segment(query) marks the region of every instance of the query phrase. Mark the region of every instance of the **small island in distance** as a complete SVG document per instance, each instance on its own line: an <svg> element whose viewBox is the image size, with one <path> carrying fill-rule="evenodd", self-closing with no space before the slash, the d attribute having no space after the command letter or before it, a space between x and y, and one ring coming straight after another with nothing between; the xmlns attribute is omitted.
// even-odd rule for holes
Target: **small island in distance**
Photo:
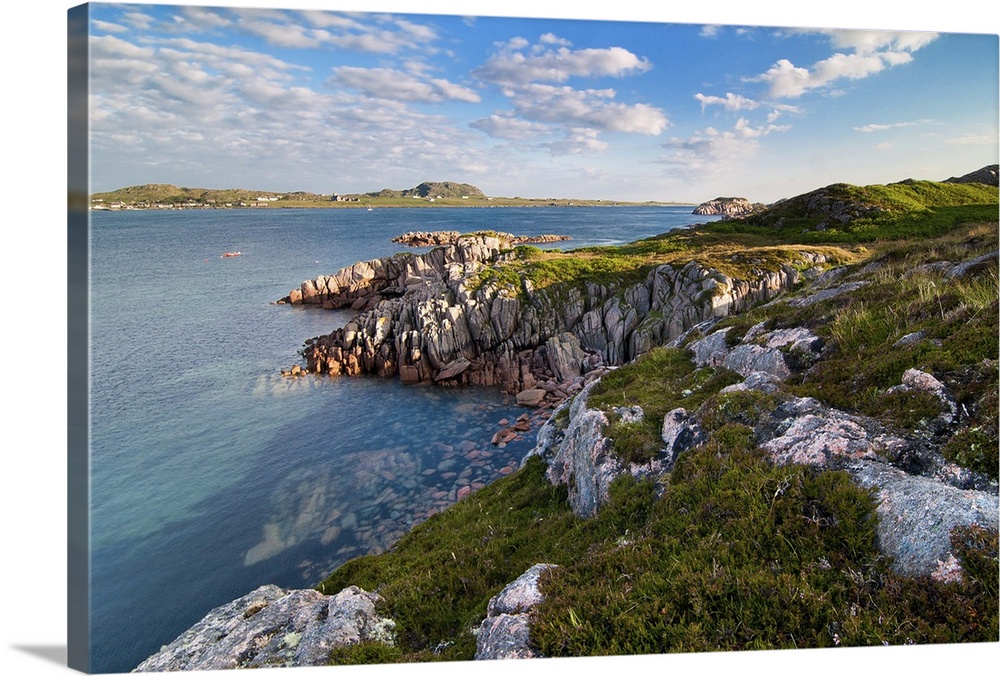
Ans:
<svg viewBox="0 0 1000 676"><path fill-rule="evenodd" d="M169 184L148 184L125 187L112 191L91 194L89 206L93 210L261 208L373 208L400 207L457 207L558 206L693 206L694 203L666 201L630 202L600 199L548 198L531 198L488 196L476 186L450 181L438 182L424 182L412 188L400 190L386 188L375 192L343 194L322 194L300 191L289 192L259 191L244 189L212 189L179 187Z"/></svg>

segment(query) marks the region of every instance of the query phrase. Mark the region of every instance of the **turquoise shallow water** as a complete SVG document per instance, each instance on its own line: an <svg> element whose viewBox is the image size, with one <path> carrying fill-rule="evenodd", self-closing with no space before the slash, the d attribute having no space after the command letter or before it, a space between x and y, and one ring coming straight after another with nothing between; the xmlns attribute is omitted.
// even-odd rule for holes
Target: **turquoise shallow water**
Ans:
<svg viewBox="0 0 1000 676"><path fill-rule="evenodd" d="M216 606L266 583L300 587L312 585L348 558L390 546L408 528L451 503L462 486L478 487L509 471L534 444L532 434L499 450L488 443L499 421L525 412L492 390L409 387L378 379L281 378L278 370L297 362L302 342L345 323L349 314L273 304L299 282L363 260L407 250L389 240L407 230L501 230L522 234L559 233L574 237L560 248L629 241L709 218L691 216L689 208L604 208L153 211L93 212L91 226L91 506L92 670L99 672L126 672ZM240 258L220 258L222 251L242 251Z"/></svg>

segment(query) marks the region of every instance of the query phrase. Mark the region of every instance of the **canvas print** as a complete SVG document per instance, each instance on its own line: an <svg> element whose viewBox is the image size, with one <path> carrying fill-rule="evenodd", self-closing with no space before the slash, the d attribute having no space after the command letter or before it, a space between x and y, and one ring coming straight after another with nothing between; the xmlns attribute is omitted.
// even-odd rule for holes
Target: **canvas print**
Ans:
<svg viewBox="0 0 1000 676"><path fill-rule="evenodd" d="M997 642L998 638L998 35L799 26L757 26L94 2L70 10L71 337L69 666L98 673L546 658Z"/></svg>

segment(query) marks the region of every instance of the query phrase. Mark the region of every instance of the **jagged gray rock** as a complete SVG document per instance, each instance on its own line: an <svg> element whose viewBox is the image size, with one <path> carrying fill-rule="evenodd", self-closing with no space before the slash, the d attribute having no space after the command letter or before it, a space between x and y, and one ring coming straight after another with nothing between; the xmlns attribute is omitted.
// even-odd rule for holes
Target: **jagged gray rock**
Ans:
<svg viewBox="0 0 1000 676"><path fill-rule="evenodd" d="M487 615L476 632L477 648L474 660L519 659L545 657L529 646L531 610L545 599L537 587L541 573L558 566L544 563L534 565L508 585L488 602Z"/></svg>
<svg viewBox="0 0 1000 676"><path fill-rule="evenodd" d="M283 301L333 308L352 307L360 313L343 328L308 341L304 352L308 372L353 375L372 373L410 383L431 382L497 386L511 394L534 388L542 380L568 381L605 364L618 366L706 321L720 318L769 300L795 285L801 276L792 264L774 270L756 270L748 280L733 278L693 261L683 266L661 265L651 270L643 282L626 286L589 283L580 288L551 287L535 290L525 278L517 289L480 276L484 267L506 261L505 244L493 236L470 236L418 256L405 255L359 263L330 276L304 282ZM826 259L803 251L802 258L813 265Z"/></svg>
<svg viewBox="0 0 1000 676"><path fill-rule="evenodd" d="M574 513L583 516L593 516L601 505L607 502L610 483L625 470L624 464L616 457L610 454L610 442L603 434L609 423L604 413L587 407L587 399L596 383L592 383L574 398L570 407L569 424L561 438L549 452L553 455L548 459L547 479L554 485L567 485L569 492L569 501Z"/></svg>
<svg viewBox="0 0 1000 676"><path fill-rule="evenodd" d="M727 218L738 218L763 209L764 205L760 203L751 203L747 198L719 197L703 203L697 206L692 213L696 215L721 215Z"/></svg>
<svg viewBox="0 0 1000 676"><path fill-rule="evenodd" d="M391 644L394 639L394 621L378 616L375 606L380 597L354 586L348 587L331 597L312 590L285 590L273 585L265 585L242 597L209 612L205 617L158 652L141 663L134 672L209 670L287 666L315 666L327 664L331 650L363 641L378 641Z"/></svg>
<svg viewBox="0 0 1000 676"><path fill-rule="evenodd" d="M667 469L671 468L680 454L701 443L705 440L706 436L699 425L684 408L677 408L665 414L661 430L661 437L665 445L663 452L665 467Z"/></svg>
<svg viewBox="0 0 1000 676"><path fill-rule="evenodd" d="M782 353L778 349L751 344L741 344L729 352L723 363L724 367L745 377L755 372L764 372L782 380L786 379L791 373Z"/></svg>

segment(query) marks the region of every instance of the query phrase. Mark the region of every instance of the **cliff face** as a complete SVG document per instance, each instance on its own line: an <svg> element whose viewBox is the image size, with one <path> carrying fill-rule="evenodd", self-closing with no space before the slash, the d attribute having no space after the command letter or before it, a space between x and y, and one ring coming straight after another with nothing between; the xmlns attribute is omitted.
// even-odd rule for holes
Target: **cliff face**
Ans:
<svg viewBox="0 0 1000 676"><path fill-rule="evenodd" d="M360 313L343 328L308 341L304 354L309 372L337 375L377 374L410 383L427 382L497 386L512 394L544 385L572 382L601 365L621 365L707 319L723 317L769 299L792 287L800 278L796 269L787 264L774 271L759 270L751 279L736 279L693 262L681 267L663 265L653 268L642 282L628 285L587 283L573 289L558 285L536 290L524 279L519 290L495 281L481 282L480 271L509 257L499 239L478 235L418 256L399 256L356 264L333 275L306 281L284 301L333 308L353 307ZM806 265L823 263L821 255L802 253Z"/></svg>

